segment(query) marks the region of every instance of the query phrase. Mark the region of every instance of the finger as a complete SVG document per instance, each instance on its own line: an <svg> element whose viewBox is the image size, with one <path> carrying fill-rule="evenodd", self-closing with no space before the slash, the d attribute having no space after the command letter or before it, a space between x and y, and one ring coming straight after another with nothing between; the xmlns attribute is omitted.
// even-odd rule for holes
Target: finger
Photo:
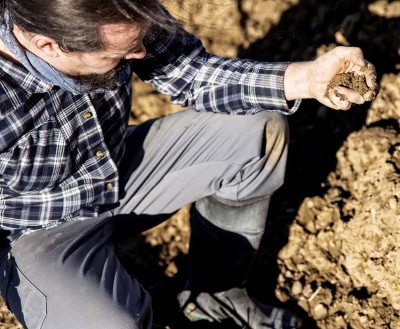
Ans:
<svg viewBox="0 0 400 329"><path fill-rule="evenodd" d="M326 95L329 101L327 102L323 102L323 104L334 109L339 110L346 110L350 109L351 105L351 102L349 102L346 96L341 93L337 90L340 87L337 87L329 89Z"/></svg>
<svg viewBox="0 0 400 329"><path fill-rule="evenodd" d="M361 67L367 65L367 62L364 57L363 53L361 49L356 47L351 47L353 48L351 51L351 61L355 64Z"/></svg>
<svg viewBox="0 0 400 329"><path fill-rule="evenodd" d="M344 47L340 46L335 48L337 51L338 56L343 60L352 62L352 63L361 67L367 65L367 62L364 57L363 53L361 49L357 47Z"/></svg>
<svg viewBox="0 0 400 329"><path fill-rule="evenodd" d="M364 76L366 80L366 83L369 88L373 90L376 90L377 86L377 80L376 75L377 77L376 71L374 65L370 63L367 60L367 65L361 67L354 71L354 75L355 74L359 76Z"/></svg>
<svg viewBox="0 0 400 329"><path fill-rule="evenodd" d="M371 101L375 98L379 91L379 85L377 82L376 71L374 65L368 62L367 66L364 67L359 70L359 74L360 74L364 75L366 83L369 89L369 91L364 94L363 97L366 101Z"/></svg>
<svg viewBox="0 0 400 329"><path fill-rule="evenodd" d="M368 92L363 95L363 97L365 100L366 101L372 101L376 96L376 92L372 90L369 90Z"/></svg>
<svg viewBox="0 0 400 329"><path fill-rule="evenodd" d="M377 81L376 72L375 68L372 64L368 63L366 72L365 73L366 82L369 88L377 93L379 88Z"/></svg>
<svg viewBox="0 0 400 329"><path fill-rule="evenodd" d="M365 103L366 100L365 99L360 93L351 89L339 86L338 85L335 89L337 93L338 94L343 96L341 97L351 103L356 104L360 104L358 105Z"/></svg>

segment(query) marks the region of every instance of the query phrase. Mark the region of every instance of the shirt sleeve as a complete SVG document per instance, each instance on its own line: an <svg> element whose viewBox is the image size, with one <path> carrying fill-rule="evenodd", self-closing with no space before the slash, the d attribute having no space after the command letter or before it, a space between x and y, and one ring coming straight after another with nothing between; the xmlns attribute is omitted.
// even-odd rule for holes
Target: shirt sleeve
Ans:
<svg viewBox="0 0 400 329"><path fill-rule="evenodd" d="M296 111L301 103L298 99L290 108L285 98L283 80L285 71L289 63L267 63L235 58L231 59L219 57L206 52L199 39L185 31L178 26L174 29L165 29L158 27L151 27L143 41L147 51L145 59L133 61L133 69L141 79L154 85L159 92L170 95L173 103L192 108L198 111L208 111L233 114L252 114L263 110L270 111L278 111L286 114L290 114Z"/></svg>

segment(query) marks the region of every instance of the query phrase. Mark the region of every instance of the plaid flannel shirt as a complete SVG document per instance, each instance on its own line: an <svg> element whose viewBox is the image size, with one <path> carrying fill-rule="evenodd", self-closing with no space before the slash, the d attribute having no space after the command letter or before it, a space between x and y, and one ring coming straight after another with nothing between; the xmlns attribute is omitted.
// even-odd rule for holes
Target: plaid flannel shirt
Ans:
<svg viewBox="0 0 400 329"><path fill-rule="evenodd" d="M152 84L161 92L171 95L172 101L195 110L219 112L234 114L249 114L264 110L292 113L299 107L299 101L290 110L284 97L283 78L287 63L261 63L238 59L226 59L211 55L206 52L197 38L179 30L174 33L161 33L152 28L147 34L144 41L148 53L145 59L131 61L130 74L124 83L114 90L98 93L74 94L38 79L22 67L0 57L0 224L3 229L11 231L10 240L15 239L23 233L56 225L64 221L90 218L98 215L102 207L117 204L119 197L119 181L118 166L125 149L124 138L131 106L131 84L133 72Z"/></svg>

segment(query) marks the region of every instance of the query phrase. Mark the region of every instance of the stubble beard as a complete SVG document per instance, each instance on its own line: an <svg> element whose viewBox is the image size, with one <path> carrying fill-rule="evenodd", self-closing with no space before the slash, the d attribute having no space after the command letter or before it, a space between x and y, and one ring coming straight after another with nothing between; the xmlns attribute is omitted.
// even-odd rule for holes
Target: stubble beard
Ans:
<svg viewBox="0 0 400 329"><path fill-rule="evenodd" d="M101 74L94 74L96 73L88 74L65 74L74 80L79 84L83 86L88 91L97 89L101 89L110 90L114 89L121 73L125 71L127 67L127 61L121 61L116 67L109 71L105 73Z"/></svg>

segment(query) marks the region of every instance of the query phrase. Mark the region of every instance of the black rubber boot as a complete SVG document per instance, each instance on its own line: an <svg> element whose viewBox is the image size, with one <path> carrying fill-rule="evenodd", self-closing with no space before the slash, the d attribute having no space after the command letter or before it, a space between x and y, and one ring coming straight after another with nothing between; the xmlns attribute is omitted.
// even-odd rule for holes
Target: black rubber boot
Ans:
<svg viewBox="0 0 400 329"><path fill-rule="evenodd" d="M245 288L247 275L257 252L264 230L268 210L269 198L246 203L229 202L212 197L208 197L198 201L192 212L191 223L192 230L189 251L190 268L189 279L183 292L179 294L178 299L184 313L191 321L204 320L222 322L227 319L233 320L239 328L259 329L273 328L277 329L290 328L301 328L301 323L298 318L286 310L266 305L260 305L249 297Z"/></svg>

